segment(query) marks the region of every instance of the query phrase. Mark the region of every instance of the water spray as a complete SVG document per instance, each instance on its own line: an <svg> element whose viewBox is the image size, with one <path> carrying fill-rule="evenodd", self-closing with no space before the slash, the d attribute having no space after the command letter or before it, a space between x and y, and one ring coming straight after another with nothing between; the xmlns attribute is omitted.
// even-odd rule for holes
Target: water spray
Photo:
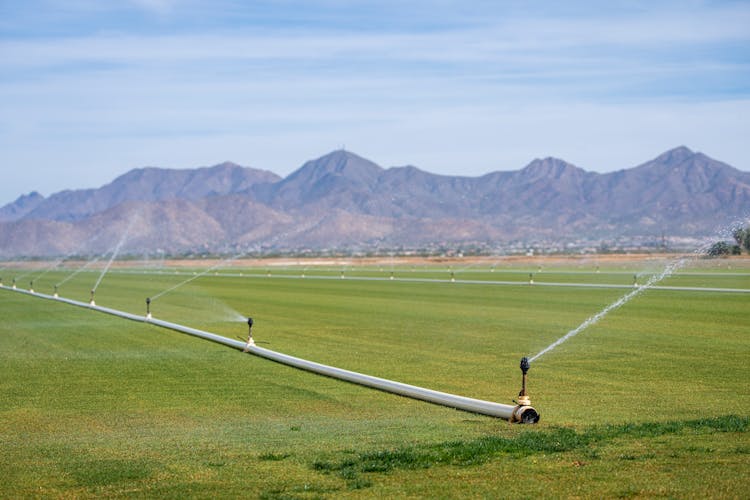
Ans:
<svg viewBox="0 0 750 500"><path fill-rule="evenodd" d="M182 281L150 297L154 301L164 295L173 291L178 288L195 280L233 261L238 259L247 254L247 252L243 252L223 260L200 273L193 271L193 276ZM175 274L177 274L178 270L175 270ZM269 275L270 277L270 270Z"/></svg>
<svg viewBox="0 0 750 500"><path fill-rule="evenodd" d="M80 273L94 264L103 258L107 254L105 253L90 260L80 267L74 271L64 279L57 284L61 286Z"/></svg>
<svg viewBox="0 0 750 500"><path fill-rule="evenodd" d="M146 299L146 318L148 319L152 319L151 311L150 310L151 299L152 298L148 297Z"/></svg>
<svg viewBox="0 0 750 500"><path fill-rule="evenodd" d="M554 349L558 346L600 320L613 310L618 308L628 302L633 298L650 288L667 277L672 275L675 271L685 265L689 259L682 257L669 263L660 274L654 275L642 285L637 285L637 275L633 275L635 280L634 289L614 302L610 304L596 314L588 318L576 328L570 331L542 350L530 358L529 363L534 362L546 353Z"/></svg>
<svg viewBox="0 0 750 500"><path fill-rule="evenodd" d="M92 290L96 290L115 259L118 255L122 247L126 241L129 233L137 217L140 216L140 212L136 212L132 217L125 231L122 235L121 238L115 247L109 260L102 271L97 280ZM93 298L92 300L92 306L93 304Z"/></svg>

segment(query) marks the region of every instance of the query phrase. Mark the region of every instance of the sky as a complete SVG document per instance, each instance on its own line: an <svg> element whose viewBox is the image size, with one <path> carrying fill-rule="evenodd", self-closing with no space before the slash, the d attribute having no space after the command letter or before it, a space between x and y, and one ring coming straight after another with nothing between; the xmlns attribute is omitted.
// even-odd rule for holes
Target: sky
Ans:
<svg viewBox="0 0 750 500"><path fill-rule="evenodd" d="M438 174L475 176L498 170L518 170L535 158L558 157L590 171L606 172L639 165L674 147L683 145L750 172L750 1L520 1L166 0L0 0L0 206L34 190L46 196L61 190L100 186L137 167L191 168L229 161L287 176L306 161L343 147L384 167L410 165Z"/></svg>

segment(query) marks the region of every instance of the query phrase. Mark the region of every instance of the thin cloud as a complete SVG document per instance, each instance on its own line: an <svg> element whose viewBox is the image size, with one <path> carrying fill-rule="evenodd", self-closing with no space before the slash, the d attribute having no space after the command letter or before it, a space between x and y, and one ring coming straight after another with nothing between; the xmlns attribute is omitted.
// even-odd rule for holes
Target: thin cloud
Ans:
<svg viewBox="0 0 750 500"><path fill-rule="evenodd" d="M179 0L129 0L131 4L138 8L140 8L150 12L162 15L168 14L174 10L179 2Z"/></svg>
<svg viewBox="0 0 750 500"><path fill-rule="evenodd" d="M116 172L140 164L189 165L230 159L287 172L303 161L342 144L383 164L413 163L428 170L479 174L494 167L517 168L536 155L556 155L587 168L613 168L601 161L605 154L621 156L621 167L682 143L744 168L750 167L744 154L750 86L750 3L661 2L634 7L630 1L592 8L589 3L543 3L540 10L525 2L381 2L378 6L332 0L320 2L253 2L133 1L122 4L77 0L69 2L45 2L34 18L29 7L4 7L8 14L0 23L0 147L8 164L32 165L47 162L94 165ZM14 197L23 189L11 179L0 196ZM32 189L39 176L25 180Z"/></svg>

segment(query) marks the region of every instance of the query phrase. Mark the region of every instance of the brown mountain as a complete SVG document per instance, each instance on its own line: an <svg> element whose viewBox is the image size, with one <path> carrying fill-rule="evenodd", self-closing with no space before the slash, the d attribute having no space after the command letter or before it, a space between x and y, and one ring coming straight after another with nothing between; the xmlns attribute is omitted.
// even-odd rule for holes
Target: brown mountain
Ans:
<svg viewBox="0 0 750 500"><path fill-rule="evenodd" d="M116 179L111 183L96 189L68 190L54 194L46 199L34 199L32 208L23 212L16 210L20 217L15 217L13 208L19 201L0 209L1 220L14 220L18 218L56 220L80 220L129 201L160 201L176 199L190 200L245 191L256 184L277 182L281 179L271 172L242 167L229 161L215 166L180 170L149 167L132 170Z"/></svg>
<svg viewBox="0 0 750 500"><path fill-rule="evenodd" d="M136 169L97 189L59 192L46 199L34 193L0 209L0 256L64 254L74 252L100 253L114 246L134 218L124 250L132 252L164 251L302 248L385 248L473 242L492 244L514 240L537 241L541 240L574 241L584 239L667 235L700 237L715 234L718 228L750 214L750 174L680 146L634 168L604 174L589 172L556 158L537 159L518 171L499 171L476 177L435 175L412 166L385 168L342 149L308 162L284 179L272 173L226 163L213 167L190 170Z"/></svg>

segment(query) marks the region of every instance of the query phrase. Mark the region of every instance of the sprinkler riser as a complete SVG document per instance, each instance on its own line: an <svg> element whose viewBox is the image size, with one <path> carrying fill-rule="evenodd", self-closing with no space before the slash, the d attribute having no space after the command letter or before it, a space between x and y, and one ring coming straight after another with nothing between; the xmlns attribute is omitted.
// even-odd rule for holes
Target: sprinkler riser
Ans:
<svg viewBox="0 0 750 500"><path fill-rule="evenodd" d="M513 410L511 420L509 421L517 423L537 423L540 417L538 412L531 406L531 402L526 390L527 374L530 368L530 363L528 357L522 357L520 364L520 368L522 372L522 386L517 399L517 405Z"/></svg>

